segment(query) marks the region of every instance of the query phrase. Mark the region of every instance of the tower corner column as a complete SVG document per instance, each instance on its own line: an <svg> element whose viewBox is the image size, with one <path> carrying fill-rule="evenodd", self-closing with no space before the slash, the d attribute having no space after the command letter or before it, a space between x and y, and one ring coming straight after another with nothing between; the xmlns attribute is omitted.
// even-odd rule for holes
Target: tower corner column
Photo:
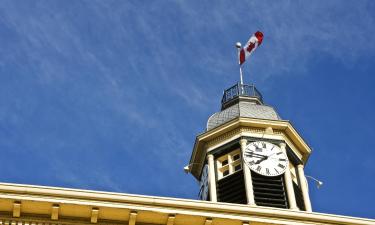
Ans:
<svg viewBox="0 0 375 225"><path fill-rule="evenodd" d="M285 170L284 177L286 185L287 196L289 201L289 208L293 210L298 210L297 203L296 205L296 200L294 191L293 182L291 177L290 166ZM286 154L287 154L286 149L286 144L284 143L280 143L280 147L282 151Z"/></svg>
<svg viewBox="0 0 375 225"><path fill-rule="evenodd" d="M246 191L246 194L248 205L252 206L256 206L254 196L252 181L251 172L249 167L245 164L244 159L242 159L242 166L244 174L244 178ZM241 139L240 142L242 157L245 150L247 144L247 140L245 139Z"/></svg>
<svg viewBox="0 0 375 225"><path fill-rule="evenodd" d="M215 202L217 202L216 178L215 174L214 157L212 154L207 155L209 171L209 185L210 201Z"/></svg>
<svg viewBox="0 0 375 225"><path fill-rule="evenodd" d="M305 178L304 171L304 166L303 164L299 164L298 166L297 164L298 173L298 177L300 181L301 191L302 189L302 194L305 206L306 211L308 212L312 212L312 208L310 199L308 190L306 176Z"/></svg>

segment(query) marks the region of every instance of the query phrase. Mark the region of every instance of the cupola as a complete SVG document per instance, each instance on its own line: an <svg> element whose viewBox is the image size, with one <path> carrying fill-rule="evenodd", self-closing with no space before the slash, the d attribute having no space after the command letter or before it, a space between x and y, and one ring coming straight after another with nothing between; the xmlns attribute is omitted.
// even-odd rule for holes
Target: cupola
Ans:
<svg viewBox="0 0 375 225"><path fill-rule="evenodd" d="M202 200L216 202L224 202L242 204L247 204L254 207L265 207L286 208L294 210L300 210L311 211L311 206L304 169L311 150L289 121L281 119L274 108L265 104L262 94L254 85L236 84L225 90L222 97L220 110L209 117L205 131L197 136L188 168L189 172L200 182L200 188L199 195Z"/></svg>

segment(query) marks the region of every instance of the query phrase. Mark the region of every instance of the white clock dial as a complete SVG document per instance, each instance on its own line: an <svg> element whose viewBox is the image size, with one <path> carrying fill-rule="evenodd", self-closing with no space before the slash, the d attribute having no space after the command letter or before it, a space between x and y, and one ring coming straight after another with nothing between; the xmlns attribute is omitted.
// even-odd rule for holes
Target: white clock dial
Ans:
<svg viewBox="0 0 375 225"><path fill-rule="evenodd" d="M288 166L288 160L287 156L278 146L268 142L262 141L257 141L251 143L247 145L243 153L243 157L244 161L249 168L253 171L259 174L266 176L277 176L283 174Z"/></svg>
<svg viewBox="0 0 375 225"><path fill-rule="evenodd" d="M208 165L206 164L203 169L200 181L200 187L199 198L202 200L208 200Z"/></svg>

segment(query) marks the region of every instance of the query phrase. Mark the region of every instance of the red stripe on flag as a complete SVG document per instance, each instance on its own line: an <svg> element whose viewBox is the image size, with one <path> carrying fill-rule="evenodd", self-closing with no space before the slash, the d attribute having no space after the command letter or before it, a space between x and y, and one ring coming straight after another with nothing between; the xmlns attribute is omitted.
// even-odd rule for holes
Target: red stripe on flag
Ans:
<svg viewBox="0 0 375 225"><path fill-rule="evenodd" d="M241 49L239 57L240 62L239 63L241 66L245 61L245 53L244 49Z"/></svg>
<svg viewBox="0 0 375 225"><path fill-rule="evenodd" d="M258 31L254 34L255 36L258 40L258 46L260 46L262 42L263 38L263 36L264 36L262 32Z"/></svg>

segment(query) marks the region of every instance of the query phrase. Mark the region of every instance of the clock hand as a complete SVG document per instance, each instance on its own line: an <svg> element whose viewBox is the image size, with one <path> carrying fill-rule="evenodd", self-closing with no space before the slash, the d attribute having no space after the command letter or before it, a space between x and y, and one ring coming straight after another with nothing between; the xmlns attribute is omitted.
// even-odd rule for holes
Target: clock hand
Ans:
<svg viewBox="0 0 375 225"><path fill-rule="evenodd" d="M263 161L268 159L268 157L264 157L266 158L263 158L259 160L256 162L254 163L257 164L258 164L262 162Z"/></svg>
<svg viewBox="0 0 375 225"><path fill-rule="evenodd" d="M249 156L255 155L253 156L267 157L268 157L268 156L256 153L252 152L247 153L245 154Z"/></svg>
<svg viewBox="0 0 375 225"><path fill-rule="evenodd" d="M260 158L265 158L267 156L254 155L246 155L246 156Z"/></svg>
<svg viewBox="0 0 375 225"><path fill-rule="evenodd" d="M250 153L245 153L246 156L255 157L262 158L257 161L253 163L255 164L258 164L262 162L263 161L268 159L268 156L252 152L248 152Z"/></svg>

